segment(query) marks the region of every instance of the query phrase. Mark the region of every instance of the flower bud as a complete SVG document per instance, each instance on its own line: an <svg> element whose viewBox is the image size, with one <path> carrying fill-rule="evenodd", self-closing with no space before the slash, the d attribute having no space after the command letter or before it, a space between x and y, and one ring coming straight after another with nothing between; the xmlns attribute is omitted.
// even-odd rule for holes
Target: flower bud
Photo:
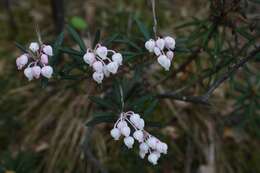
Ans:
<svg viewBox="0 0 260 173"><path fill-rule="evenodd" d="M110 132L111 136L116 140L119 140L120 134L121 134L119 129L117 128L113 128Z"/></svg>
<svg viewBox="0 0 260 173"><path fill-rule="evenodd" d="M44 45L43 50L44 53L49 56L53 56L53 50L51 46L49 45Z"/></svg>
<svg viewBox="0 0 260 173"><path fill-rule="evenodd" d="M148 153L149 149L149 146L145 143L144 142L140 144L139 147L140 150L145 153Z"/></svg>
<svg viewBox="0 0 260 173"><path fill-rule="evenodd" d="M139 153L139 157L140 155L141 159L145 159L144 158L146 154L146 153L140 150Z"/></svg>
<svg viewBox="0 0 260 173"><path fill-rule="evenodd" d="M97 72L102 73L103 71L103 65L101 61L95 61L93 64L93 69Z"/></svg>
<svg viewBox="0 0 260 173"><path fill-rule="evenodd" d="M42 54L41 57L40 62L41 60L41 63L46 65L47 63L48 65L48 56L46 54Z"/></svg>
<svg viewBox="0 0 260 173"><path fill-rule="evenodd" d="M41 69L39 65L38 67L37 65L33 67L32 66L32 70L33 78L34 76L37 80L39 78L41 73Z"/></svg>
<svg viewBox="0 0 260 173"><path fill-rule="evenodd" d="M165 46L165 42L164 39L158 38L156 41L156 46L161 50L163 50Z"/></svg>
<svg viewBox="0 0 260 173"><path fill-rule="evenodd" d="M96 60L95 57L95 54L91 52L87 52L83 57L83 60L88 64L89 64L91 67Z"/></svg>
<svg viewBox="0 0 260 173"><path fill-rule="evenodd" d="M152 39L151 39L147 41L146 40L145 47L149 52L153 52L155 45L155 41Z"/></svg>
<svg viewBox="0 0 260 173"><path fill-rule="evenodd" d="M123 59L121 54L120 53L116 53L112 55L112 60L118 64L118 65L122 65L122 63Z"/></svg>
<svg viewBox="0 0 260 173"><path fill-rule="evenodd" d="M174 56L174 52L172 51L167 51L166 54L167 58L171 60L172 60Z"/></svg>
<svg viewBox="0 0 260 173"><path fill-rule="evenodd" d="M102 83L103 77L104 79L104 74L101 72L102 73L98 72L94 72L92 76L92 77L98 84Z"/></svg>
<svg viewBox="0 0 260 173"><path fill-rule="evenodd" d="M116 62L110 62L110 63L106 65L107 70L113 74L115 74L117 72L118 68L118 63Z"/></svg>
<svg viewBox="0 0 260 173"><path fill-rule="evenodd" d="M25 68L24 73L24 74L26 77L26 79L27 77L30 82L33 78L32 68L29 67Z"/></svg>
<svg viewBox="0 0 260 173"><path fill-rule="evenodd" d="M127 122L123 120L122 120L118 122L117 127L120 129L124 127L127 127Z"/></svg>
<svg viewBox="0 0 260 173"><path fill-rule="evenodd" d="M129 148L132 148L134 143L134 138L130 136L126 137L125 136L124 141L125 145Z"/></svg>
<svg viewBox="0 0 260 173"><path fill-rule="evenodd" d="M50 66L45 66L41 69L41 73L42 75L43 76L49 79L50 78L52 77L53 72L53 68Z"/></svg>
<svg viewBox="0 0 260 173"><path fill-rule="evenodd" d="M147 141L148 146L152 148L152 149L156 149L157 141L158 140L154 137L150 137Z"/></svg>
<svg viewBox="0 0 260 173"><path fill-rule="evenodd" d="M144 138L143 132L140 130L138 130L133 133L133 137L139 142L142 142L143 140L143 136Z"/></svg>
<svg viewBox="0 0 260 173"><path fill-rule="evenodd" d="M127 137L130 135L130 128L128 126L124 126L126 127L123 127L120 129L122 134Z"/></svg>
<svg viewBox="0 0 260 173"><path fill-rule="evenodd" d="M97 54L100 58L105 59L107 58L108 51L106 47L102 46L101 46L97 48L96 51Z"/></svg>
<svg viewBox="0 0 260 173"><path fill-rule="evenodd" d="M150 153L152 154L149 154L148 159L148 161L154 165L156 165L158 160L158 155L154 153Z"/></svg>
<svg viewBox="0 0 260 173"><path fill-rule="evenodd" d="M33 52L35 53L36 52L39 50L39 44L37 42L33 42L31 43L30 44L29 49Z"/></svg>
<svg viewBox="0 0 260 173"><path fill-rule="evenodd" d="M154 47L154 50L153 50L156 56L157 56L161 55L161 51L158 47Z"/></svg>
<svg viewBox="0 0 260 173"><path fill-rule="evenodd" d="M175 41L176 40L171 37L168 36L164 38L165 42L165 45L168 49L172 49L172 51L175 47L175 43L176 45Z"/></svg>
<svg viewBox="0 0 260 173"><path fill-rule="evenodd" d="M167 71L169 70L171 63L170 59L169 59L164 55L160 55L157 59L158 63Z"/></svg>

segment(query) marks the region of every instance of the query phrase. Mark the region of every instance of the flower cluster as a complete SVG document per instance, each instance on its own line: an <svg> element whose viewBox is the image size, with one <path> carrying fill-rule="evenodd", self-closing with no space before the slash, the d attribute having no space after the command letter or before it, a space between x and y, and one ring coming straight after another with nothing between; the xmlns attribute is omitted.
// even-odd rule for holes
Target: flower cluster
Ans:
<svg viewBox="0 0 260 173"><path fill-rule="evenodd" d="M152 53L152 52L157 56L158 56L157 60L160 65L167 71L168 71L171 65L171 62L174 56L174 52L173 52L175 48L175 39L169 36L168 36L164 38L160 38L160 36L156 41L152 39L148 40L145 44L145 47L148 51Z"/></svg>
<svg viewBox="0 0 260 173"><path fill-rule="evenodd" d="M94 50L88 49L87 50L87 51L83 57L83 60L89 65L93 68L94 72L92 76L95 81L100 84L103 81L104 77L109 77L110 75L110 73L115 74L116 74L120 65L122 65L123 58L121 54L114 51L115 50L110 50L106 47L99 44L97 44ZM111 58L107 57L112 54Z"/></svg>
<svg viewBox="0 0 260 173"><path fill-rule="evenodd" d="M138 141L139 143L139 154L142 159L144 158L146 154L150 154L148 156L148 161L155 165L156 165L159 158L160 158L161 154L167 154L167 151L168 147L166 143L162 142L158 139L155 137L151 135L146 131L144 129L145 124L144 120L140 117L140 115L135 113L131 111L125 113L121 113L120 117L119 118L115 124L113 129L110 132L111 136L116 140L119 140L120 136L124 136L124 143L128 148L132 148L134 144L134 139ZM127 125L130 125L134 130L135 131L131 133L131 128Z"/></svg>
<svg viewBox="0 0 260 173"><path fill-rule="evenodd" d="M29 50L24 54L20 56L16 59L16 63L18 70L20 70L24 68L27 64L27 66L24 70L24 74L29 81L31 81L33 78L38 79L39 79L41 75L47 78L51 78L52 77L53 69L52 67L48 65L49 59L49 57L53 56L53 51L51 46L42 44L41 45L36 42L32 42L29 47Z"/></svg>

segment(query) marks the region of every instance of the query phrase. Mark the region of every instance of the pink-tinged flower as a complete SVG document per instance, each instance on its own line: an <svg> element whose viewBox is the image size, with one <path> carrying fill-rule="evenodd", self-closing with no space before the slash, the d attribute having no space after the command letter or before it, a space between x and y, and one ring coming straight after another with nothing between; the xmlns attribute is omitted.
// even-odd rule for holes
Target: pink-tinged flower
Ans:
<svg viewBox="0 0 260 173"><path fill-rule="evenodd" d="M44 66L41 70L41 75L49 79L50 78L52 77L53 72L53 68L50 66Z"/></svg>
<svg viewBox="0 0 260 173"><path fill-rule="evenodd" d="M46 55L51 56L53 56L53 50L51 46L49 45L44 45L43 47L43 51Z"/></svg>
<svg viewBox="0 0 260 173"><path fill-rule="evenodd" d="M105 46L101 46L96 49L96 53L100 58L105 59L107 58L108 51L106 47Z"/></svg>
<svg viewBox="0 0 260 173"><path fill-rule="evenodd" d="M93 64L93 69L97 72L102 73L103 71L103 65L101 61L95 61Z"/></svg>
<svg viewBox="0 0 260 173"><path fill-rule="evenodd" d="M164 39L158 38L156 41L156 46L161 50L163 50L165 46L165 40Z"/></svg>
<svg viewBox="0 0 260 173"><path fill-rule="evenodd" d="M46 54L42 54L41 57L40 61L42 62L40 63L47 65L48 63L48 56Z"/></svg>
<svg viewBox="0 0 260 173"><path fill-rule="evenodd" d="M40 77L41 71L41 67L36 65L37 66L32 67L32 73L34 78L38 79Z"/></svg>

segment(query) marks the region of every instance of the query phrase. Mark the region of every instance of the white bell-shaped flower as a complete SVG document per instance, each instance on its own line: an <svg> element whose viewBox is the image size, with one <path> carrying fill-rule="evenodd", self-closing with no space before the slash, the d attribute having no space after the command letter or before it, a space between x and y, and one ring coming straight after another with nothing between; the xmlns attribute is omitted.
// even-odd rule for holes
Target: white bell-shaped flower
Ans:
<svg viewBox="0 0 260 173"><path fill-rule="evenodd" d="M146 153L141 150L140 149L139 154L140 158L143 159L145 158Z"/></svg>
<svg viewBox="0 0 260 173"><path fill-rule="evenodd" d="M168 146L166 143L161 143L162 151L162 153L167 154Z"/></svg>
<svg viewBox="0 0 260 173"><path fill-rule="evenodd" d="M83 60L88 64L89 64L91 67L96 60L95 57L95 54L91 52L87 52L83 57Z"/></svg>
<svg viewBox="0 0 260 173"><path fill-rule="evenodd" d="M147 41L146 40L145 47L149 52L153 52L155 45L155 41L152 39L151 39Z"/></svg>
<svg viewBox="0 0 260 173"><path fill-rule="evenodd" d="M48 56L46 54L42 54L40 58L41 63L46 65L47 63L48 65Z"/></svg>
<svg viewBox="0 0 260 173"><path fill-rule="evenodd" d="M111 135L115 140L119 140L121 133L119 129L117 128L113 128L110 132Z"/></svg>
<svg viewBox="0 0 260 173"><path fill-rule="evenodd" d="M133 148L134 140L134 138L130 136L126 137L125 136L124 141L125 145L129 148Z"/></svg>
<svg viewBox="0 0 260 173"><path fill-rule="evenodd" d="M171 38L173 37L168 36L164 38L165 42L165 46L169 49L172 49L172 51L175 47L175 43L176 45L175 39Z"/></svg>
<svg viewBox="0 0 260 173"><path fill-rule="evenodd" d="M136 125L136 127L141 130L144 128L145 124L144 120L143 120L141 117L139 121Z"/></svg>
<svg viewBox="0 0 260 173"><path fill-rule="evenodd" d="M28 56L25 54L21 55L19 58L20 60L20 64L24 66L25 65L28 63Z"/></svg>
<svg viewBox="0 0 260 173"><path fill-rule="evenodd" d="M34 78L38 79L40 77L41 71L41 67L36 65L37 66L32 67L32 73L34 77Z"/></svg>
<svg viewBox="0 0 260 173"><path fill-rule="evenodd" d="M156 41L156 46L161 50L163 50L165 46L165 40L164 39L158 38Z"/></svg>
<svg viewBox="0 0 260 173"><path fill-rule="evenodd" d="M33 78L32 68L30 67L28 67L24 69L24 74L29 81L31 81Z"/></svg>
<svg viewBox="0 0 260 173"><path fill-rule="evenodd" d="M130 121L135 125L137 125L139 123L140 119L140 115L139 114L135 114L135 113L130 116Z"/></svg>
<svg viewBox="0 0 260 173"><path fill-rule="evenodd" d="M122 120L118 122L117 127L120 129L124 127L127 127L127 122L124 120Z"/></svg>
<svg viewBox="0 0 260 173"><path fill-rule="evenodd" d="M98 84L102 83L102 81L104 78L104 74L101 72L102 73L98 72L94 72L92 76L92 77Z"/></svg>
<svg viewBox="0 0 260 173"><path fill-rule="evenodd" d="M142 131L140 130L138 130L133 133L133 137L139 142L143 142L143 139L144 135Z"/></svg>
<svg viewBox="0 0 260 173"><path fill-rule="evenodd" d="M32 42L31 44L30 42L29 48L31 51L35 53L36 52L39 50L39 44L36 42Z"/></svg>
<svg viewBox="0 0 260 173"><path fill-rule="evenodd" d="M174 52L172 51L167 51L166 53L167 59L168 57L171 61L172 60L174 56Z"/></svg>
<svg viewBox="0 0 260 173"><path fill-rule="evenodd" d="M123 59L121 54L120 53L116 53L112 55L112 60L118 64L118 65L122 65L122 63Z"/></svg>
<svg viewBox="0 0 260 173"><path fill-rule="evenodd" d="M49 45L44 45L43 47L43 51L46 55L51 56L53 56L53 50L51 46Z"/></svg>
<svg viewBox="0 0 260 173"><path fill-rule="evenodd" d="M125 135L123 136L128 137L129 136L131 131L129 127L127 126L123 127L120 129L122 135Z"/></svg>
<svg viewBox="0 0 260 173"><path fill-rule="evenodd" d="M95 61L93 64L93 68L96 72L101 73L103 73L103 65L101 61Z"/></svg>
<svg viewBox="0 0 260 173"><path fill-rule="evenodd" d="M154 47L154 50L153 50L156 56L158 56L162 54L160 49L158 47Z"/></svg>
<svg viewBox="0 0 260 173"><path fill-rule="evenodd" d="M108 51L106 47L105 46L101 46L96 49L96 53L100 58L105 59L107 58Z"/></svg>
<svg viewBox="0 0 260 173"><path fill-rule="evenodd" d="M144 142L140 144L139 147L140 150L145 153L148 153L149 149L149 147L147 143Z"/></svg>
<svg viewBox="0 0 260 173"><path fill-rule="evenodd" d="M150 153L152 154L149 154L148 159L148 161L154 165L156 165L158 160L158 155L154 153Z"/></svg>
<svg viewBox="0 0 260 173"><path fill-rule="evenodd" d="M157 139L154 137L149 137L147 141L148 146L152 148L152 149L156 149L157 143Z"/></svg>
<svg viewBox="0 0 260 173"><path fill-rule="evenodd" d="M116 73L118 69L118 63L116 62L110 62L110 63L106 65L107 70L113 74L117 74Z"/></svg>
<svg viewBox="0 0 260 173"><path fill-rule="evenodd" d="M169 59L164 55L160 55L157 59L158 63L167 71L169 70L171 64L171 60Z"/></svg>
<svg viewBox="0 0 260 173"><path fill-rule="evenodd" d="M41 70L41 75L49 79L50 78L52 77L53 72L53 68L50 66L44 66Z"/></svg>

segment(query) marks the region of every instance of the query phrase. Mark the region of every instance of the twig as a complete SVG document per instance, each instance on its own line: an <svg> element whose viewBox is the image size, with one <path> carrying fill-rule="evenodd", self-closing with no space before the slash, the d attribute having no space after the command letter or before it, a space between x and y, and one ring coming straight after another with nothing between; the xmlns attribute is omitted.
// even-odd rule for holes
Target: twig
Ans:
<svg viewBox="0 0 260 173"><path fill-rule="evenodd" d="M236 71L250 60L254 58L256 54L260 52L260 47L258 47L250 53L249 54L247 57L243 58L232 66L232 67L211 85L206 93L202 95L198 96L186 96L174 93L170 93L158 94L157 97L161 99L166 98L178 100L200 104L208 105L210 104L208 100L209 100L209 98L216 88L217 88L225 81L232 76L232 74L236 72Z"/></svg>

